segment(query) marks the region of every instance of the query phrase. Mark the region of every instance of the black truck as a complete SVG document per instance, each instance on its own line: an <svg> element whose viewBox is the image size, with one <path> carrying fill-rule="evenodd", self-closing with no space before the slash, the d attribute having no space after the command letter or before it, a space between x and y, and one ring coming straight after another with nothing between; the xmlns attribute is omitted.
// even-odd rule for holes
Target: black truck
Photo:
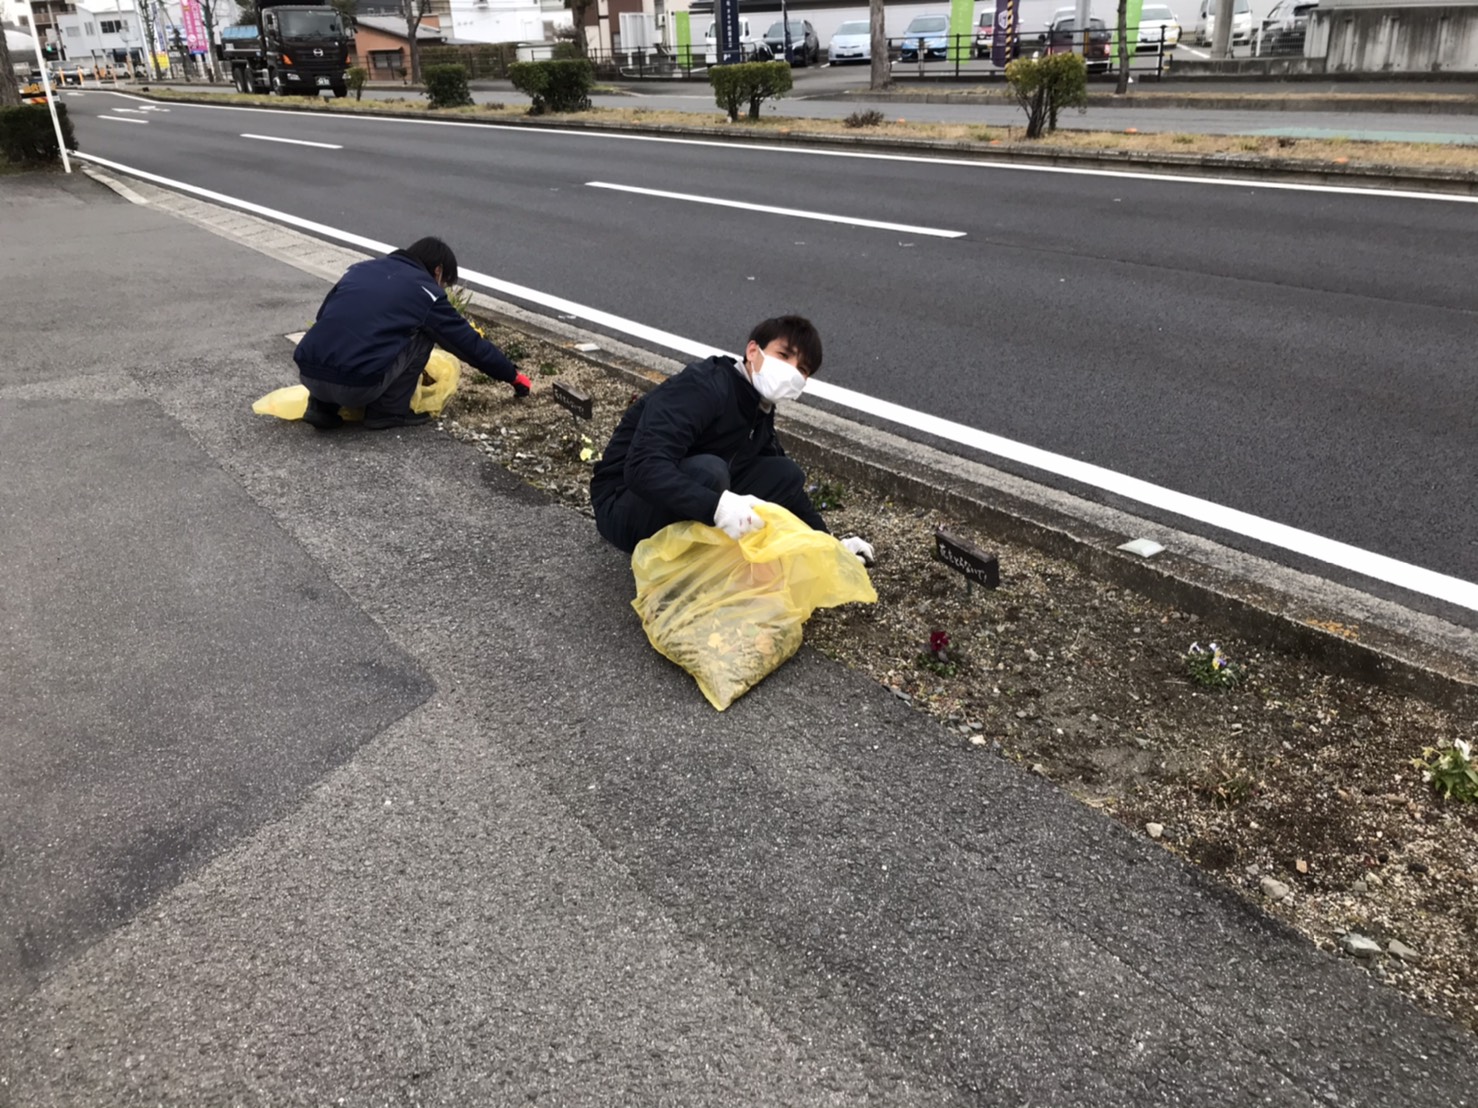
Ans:
<svg viewBox="0 0 1478 1108"><path fill-rule="evenodd" d="M269 93L276 95L315 95L327 91L340 98L347 94L345 73L349 63L350 39L339 13L327 4L312 4L259 0L256 24L222 28L222 60L230 66L238 93Z"/></svg>

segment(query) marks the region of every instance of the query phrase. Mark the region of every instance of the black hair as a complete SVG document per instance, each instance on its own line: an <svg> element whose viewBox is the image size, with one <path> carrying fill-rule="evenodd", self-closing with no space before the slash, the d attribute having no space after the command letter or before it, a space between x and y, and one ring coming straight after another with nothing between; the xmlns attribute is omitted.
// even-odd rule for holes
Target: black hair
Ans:
<svg viewBox="0 0 1478 1108"><path fill-rule="evenodd" d="M785 315L780 317L766 319L754 327L748 339L764 349L777 339L784 339L798 358L798 367L809 376L817 374L821 367L823 352L819 333L810 321L798 315Z"/></svg>
<svg viewBox="0 0 1478 1108"><path fill-rule="evenodd" d="M442 270L442 284L446 286L454 285L458 278L458 268L455 255L449 246L441 239L434 237L424 237L405 248L395 251L396 255L408 257L419 263L434 277L438 265Z"/></svg>

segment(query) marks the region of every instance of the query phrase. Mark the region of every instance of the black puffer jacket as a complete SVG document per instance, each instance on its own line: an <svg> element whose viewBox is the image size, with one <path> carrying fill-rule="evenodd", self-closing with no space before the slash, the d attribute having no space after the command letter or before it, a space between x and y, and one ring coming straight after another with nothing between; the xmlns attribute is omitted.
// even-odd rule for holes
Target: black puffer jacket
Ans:
<svg viewBox="0 0 1478 1108"><path fill-rule="evenodd" d="M712 523L720 495L683 474L677 467L683 459L700 454L712 454L728 462L731 472L739 472L754 458L784 454L774 430L774 408L763 404L759 395L731 357L717 356L690 365L630 406L594 469L591 487L592 505L597 505L628 490L651 503L669 506L679 517ZM816 530L827 530L818 512L803 520Z"/></svg>

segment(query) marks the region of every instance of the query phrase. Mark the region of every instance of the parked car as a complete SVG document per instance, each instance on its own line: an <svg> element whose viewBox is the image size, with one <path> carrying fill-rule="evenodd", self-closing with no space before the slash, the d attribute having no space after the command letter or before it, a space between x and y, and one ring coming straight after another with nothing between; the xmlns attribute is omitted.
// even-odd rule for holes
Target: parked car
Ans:
<svg viewBox="0 0 1478 1108"><path fill-rule="evenodd" d="M1151 54L1174 49L1178 44L1182 28L1174 13L1168 6L1161 4L1144 4L1141 10L1139 26L1137 52Z"/></svg>
<svg viewBox="0 0 1478 1108"><path fill-rule="evenodd" d="M919 60L921 48L925 60L946 58L948 50L949 18L944 14L925 14L914 17L905 29L900 48L900 60L904 62L915 62Z"/></svg>
<svg viewBox="0 0 1478 1108"><path fill-rule="evenodd" d="M978 18L975 30L974 53L976 58L988 58L991 54L995 31L995 21L996 15L993 7L981 13Z"/></svg>
<svg viewBox="0 0 1478 1108"><path fill-rule="evenodd" d="M789 60L792 65L807 66L820 61L820 40L809 21L790 19L788 24L790 51ZM786 24L776 20L765 33L763 41L777 60L785 57Z"/></svg>
<svg viewBox="0 0 1478 1108"><path fill-rule="evenodd" d="M1279 0L1262 21L1254 40L1253 53L1258 56L1282 54L1303 55L1311 13L1318 8L1317 0Z"/></svg>
<svg viewBox="0 0 1478 1108"><path fill-rule="evenodd" d="M1253 24L1250 0L1233 0L1233 11L1231 41L1232 45L1240 45L1249 44L1253 37ZM1216 9L1218 0L1201 0L1197 20L1193 28L1192 36L1195 42L1201 45L1210 45L1214 39Z"/></svg>
<svg viewBox="0 0 1478 1108"><path fill-rule="evenodd" d="M749 19L740 17L740 41L738 45L742 55L746 60L755 54L758 47L762 44L762 40L752 32ZM716 22L710 22L705 33L705 64L711 65L718 64L717 31Z"/></svg>
<svg viewBox="0 0 1478 1108"><path fill-rule="evenodd" d="M1037 40L1047 54L1081 52L1088 72L1107 72L1111 66L1113 34L1101 18L1089 18L1086 37L1073 14L1062 18L1055 18L1045 34L1039 36Z"/></svg>
<svg viewBox="0 0 1478 1108"><path fill-rule="evenodd" d="M828 44L828 59L831 64L837 65L855 62L871 62L871 26L869 21L861 20L845 22L839 26Z"/></svg>

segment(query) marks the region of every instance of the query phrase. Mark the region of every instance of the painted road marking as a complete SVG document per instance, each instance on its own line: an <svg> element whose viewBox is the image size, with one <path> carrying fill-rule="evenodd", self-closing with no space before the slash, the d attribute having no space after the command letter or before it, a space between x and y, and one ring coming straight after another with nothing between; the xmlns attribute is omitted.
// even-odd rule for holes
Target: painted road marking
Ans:
<svg viewBox="0 0 1478 1108"><path fill-rule="evenodd" d="M102 121L148 125L148 120L134 119L122 116L104 115L99 115L96 118Z"/></svg>
<svg viewBox="0 0 1478 1108"><path fill-rule="evenodd" d="M844 224L860 227L889 230L910 234L949 238L964 237L966 233L904 224L865 219L819 212L770 206L737 201L594 181L585 182L590 187L758 212Z"/></svg>
<svg viewBox="0 0 1478 1108"><path fill-rule="evenodd" d="M239 136L248 139L283 143L303 146L338 150L343 149L342 145L317 142L249 133L244 133Z"/></svg>
<svg viewBox="0 0 1478 1108"><path fill-rule="evenodd" d="M812 396L1007 459L1249 538L1473 611L1478 611L1478 584L1408 563L1086 463L821 381L812 381L806 389ZM458 281L510 296L697 358L733 352L462 267ZM78 158L217 203L221 203L379 254L393 252L392 245L79 151Z"/></svg>
<svg viewBox="0 0 1478 1108"><path fill-rule="evenodd" d="M1320 193L1471 204L1478 204L1478 195L1473 195L1203 176L1179 175L1061 166L1046 166L885 153L819 149L747 143L736 149L812 157L832 157L917 164L959 166L987 172L1017 172L1073 175L1163 183L1235 187L1239 189ZM555 136L565 139L597 139L699 146L735 150L734 144L716 140L594 131L574 131L447 120L406 119L336 113L333 120L440 127L478 128ZM303 113L279 109L195 103L196 109L250 112L291 116L300 122ZM120 96L148 104L144 99L105 91L101 94Z"/></svg>

